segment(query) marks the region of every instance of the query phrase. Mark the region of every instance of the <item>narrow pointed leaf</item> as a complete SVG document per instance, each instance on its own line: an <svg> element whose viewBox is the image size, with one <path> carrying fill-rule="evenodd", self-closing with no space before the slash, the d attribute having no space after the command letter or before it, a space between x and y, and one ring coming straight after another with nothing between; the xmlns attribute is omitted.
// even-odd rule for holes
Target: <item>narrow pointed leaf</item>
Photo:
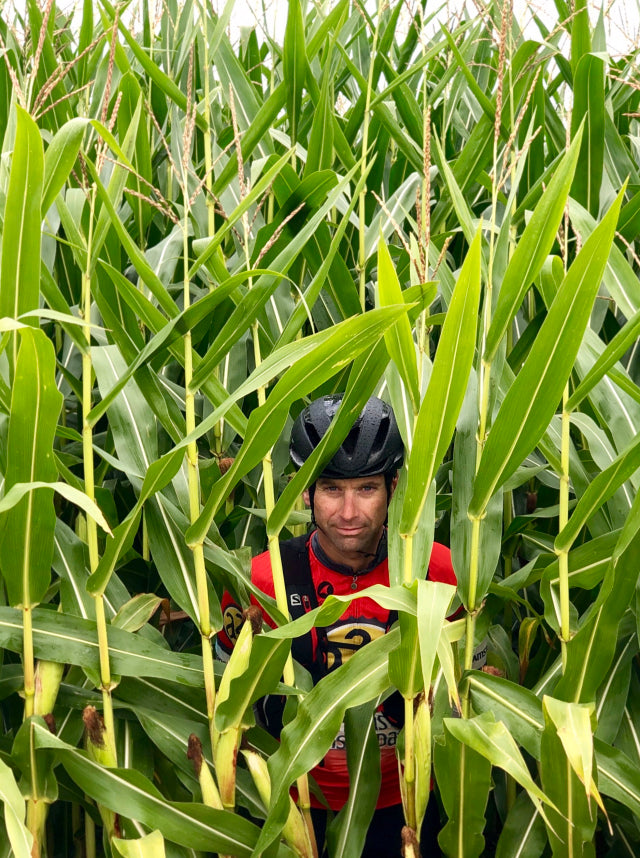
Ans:
<svg viewBox="0 0 640 858"><path fill-rule="evenodd" d="M287 110L289 122L290 136L293 143L297 141L303 87L307 68L307 61L305 47L305 31L301 5L301 0L289 0L287 22L284 38L283 51L283 72L287 93Z"/></svg>
<svg viewBox="0 0 640 858"><path fill-rule="evenodd" d="M41 601L49 585L53 550L53 532L56 515L53 503L53 491L42 491L42 484L56 479L57 471L53 454L53 442L63 398L55 385L55 355L52 344L41 331L23 328L20 333L21 343L16 364L8 432L4 503L14 486L41 483L40 490L29 490L18 503L9 507L0 520L0 564L10 603L28 607Z"/></svg>
<svg viewBox="0 0 640 858"><path fill-rule="evenodd" d="M498 766L510 774L528 793L532 801L541 809L541 802L552 804L549 799L532 778L515 740L502 722L494 720L493 714L486 712L471 719L445 719L446 727L454 736L490 761L492 765Z"/></svg>
<svg viewBox="0 0 640 858"><path fill-rule="evenodd" d="M615 460L608 468L600 471L589 485L574 509L568 522L555 539L554 547L557 552L569 550L577 538L580 531L595 513L640 467L640 435Z"/></svg>
<svg viewBox="0 0 640 858"><path fill-rule="evenodd" d="M557 724L551 718L543 703L545 726L541 740L540 774L542 786L556 806L548 808L546 821L549 841L557 855L560 850L564 854L582 854L582 844L592 842L594 835L597 816L595 806L591 807L584 788L574 770L565 752L565 747L558 730Z"/></svg>
<svg viewBox="0 0 640 858"><path fill-rule="evenodd" d="M575 71L574 90L574 102L572 114L572 137L576 132L576 126L586 119L585 131L580 153L581 169L576 173L571 190L572 197L584 206L596 218L599 210L600 191L603 175L605 136L605 66L603 58L590 54L585 54L580 60ZM586 7L581 14L587 15Z"/></svg>
<svg viewBox="0 0 640 858"><path fill-rule="evenodd" d="M612 243L623 191L613 204L605 217L587 241L569 270L522 368L507 393L489 433L475 482L473 495L469 507L469 515L482 515L492 495L512 474L541 438L559 403L574 362L604 270Z"/></svg>
<svg viewBox="0 0 640 858"><path fill-rule="evenodd" d="M565 409L569 412L574 410L593 388L615 365L619 361L638 338L640 334L640 309L617 333L608 344L598 359L581 381L567 401Z"/></svg>
<svg viewBox="0 0 640 858"><path fill-rule="evenodd" d="M410 324L407 316L402 316L385 334L385 341L389 355L394 362L410 395L414 414L418 413L420 405L420 396L416 358L416 352ZM396 272L387 246L381 237L378 243L378 290L380 306L401 305L404 300Z"/></svg>
<svg viewBox="0 0 640 858"><path fill-rule="evenodd" d="M4 818L12 854L16 858L31 858L33 839L32 835L24 824L26 811L25 802L16 782L12 770L0 759L0 799L4 806Z"/></svg>
<svg viewBox="0 0 640 858"><path fill-rule="evenodd" d="M242 674L231 679L228 698L216 704L215 724L217 730L222 732L233 727L239 727L248 708L259 698L271 692L281 677L290 648L286 641L267 637L263 635L258 635L254 638L247 668Z"/></svg>
<svg viewBox="0 0 640 858"><path fill-rule="evenodd" d="M4 218L0 264L0 317L18 318L21 314L38 307L39 301L41 229L41 207L44 161L43 145L39 129L34 121L24 109L17 105L17 128L4 212L12 214ZM37 326L35 319L31 324Z"/></svg>
<svg viewBox="0 0 640 858"><path fill-rule="evenodd" d="M428 387L417 418L414 437L408 465L409 469L407 487L400 525L400 534L411 535L416 531L431 482L442 457L451 440L463 399L475 351L475 337L480 289L481 232L478 231L461 270L443 327Z"/></svg>
<svg viewBox="0 0 640 858"><path fill-rule="evenodd" d="M44 155L44 176L41 209L43 217L45 216L67 180L78 156L84 133L88 123L87 119L77 117L70 120L54 135Z"/></svg>
<svg viewBox="0 0 640 858"><path fill-rule="evenodd" d="M437 651L437 644L440 638L448 609L455 594L455 586L438 582L419 580L417 595L417 623L420 651L420 658L424 687L428 689L431 683L431 679Z"/></svg>
<svg viewBox="0 0 640 858"><path fill-rule="evenodd" d="M618 556L614 553L596 601L591 607L581 626L567 646L567 660L565 672L553 690L553 695L559 699L577 702L589 702L595 699L596 692L607 675L614 657L620 621L631 602L634 594L638 565L640 561L640 539L637 534L622 554Z"/></svg>
<svg viewBox="0 0 640 858"><path fill-rule="evenodd" d="M529 287L539 274L556 238L557 230L563 216L567 198L576 168L582 135L580 129L566 154L556 169L550 182L534 211L517 244L504 275L498 299L485 344L484 360L491 361Z"/></svg>
<svg viewBox="0 0 640 858"><path fill-rule="evenodd" d="M381 780L380 761L380 750L374 724L375 712L377 700L349 710L345 714L345 737L349 775L349 798L327 830L327 842L333 858L347 858L354 853L361 853L364 846L367 832L378 798Z"/></svg>
<svg viewBox="0 0 640 858"><path fill-rule="evenodd" d="M485 810L491 783L491 766L487 759L459 740L448 730L448 719L444 727L444 740L436 742L434 749L434 761L435 775L448 819L438 837L438 841L445 855L451 858L479 858L484 848L483 830L485 826Z"/></svg>

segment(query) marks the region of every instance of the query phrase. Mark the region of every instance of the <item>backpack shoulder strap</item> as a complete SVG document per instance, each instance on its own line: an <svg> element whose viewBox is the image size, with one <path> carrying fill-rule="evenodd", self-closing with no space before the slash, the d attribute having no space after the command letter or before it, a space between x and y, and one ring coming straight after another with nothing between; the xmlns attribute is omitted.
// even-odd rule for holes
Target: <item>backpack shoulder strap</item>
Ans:
<svg viewBox="0 0 640 858"><path fill-rule="evenodd" d="M317 598L313 582L309 556L309 535L303 535L280 543L289 611L293 621L318 606ZM312 671L314 662L312 634L308 633L292 641L292 656L307 669Z"/></svg>

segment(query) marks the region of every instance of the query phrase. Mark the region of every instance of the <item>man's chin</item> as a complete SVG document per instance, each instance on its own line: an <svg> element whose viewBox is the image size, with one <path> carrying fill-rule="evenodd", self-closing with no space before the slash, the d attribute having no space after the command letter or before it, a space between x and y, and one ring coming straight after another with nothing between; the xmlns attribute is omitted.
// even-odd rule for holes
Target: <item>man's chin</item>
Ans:
<svg viewBox="0 0 640 858"><path fill-rule="evenodd" d="M359 532L353 535L345 534L332 534L331 542L335 550L346 555L351 555L360 559L363 555L372 556L375 554L376 546L370 534ZM344 561L347 562L346 556Z"/></svg>

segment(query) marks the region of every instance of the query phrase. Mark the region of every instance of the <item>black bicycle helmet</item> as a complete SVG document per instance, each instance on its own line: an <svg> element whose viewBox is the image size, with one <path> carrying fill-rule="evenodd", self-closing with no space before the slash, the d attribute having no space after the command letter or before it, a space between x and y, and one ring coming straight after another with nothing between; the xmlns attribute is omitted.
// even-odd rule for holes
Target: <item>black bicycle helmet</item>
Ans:
<svg viewBox="0 0 640 858"><path fill-rule="evenodd" d="M335 455L323 468L321 475L330 478L350 478L374 476L379 474L392 475L401 467L404 456L404 446L393 411L388 404L376 397L371 397L368 401ZM300 413L293 425L290 444L290 457L296 467L301 467L323 437L338 409L343 395L335 394L316 399Z"/></svg>

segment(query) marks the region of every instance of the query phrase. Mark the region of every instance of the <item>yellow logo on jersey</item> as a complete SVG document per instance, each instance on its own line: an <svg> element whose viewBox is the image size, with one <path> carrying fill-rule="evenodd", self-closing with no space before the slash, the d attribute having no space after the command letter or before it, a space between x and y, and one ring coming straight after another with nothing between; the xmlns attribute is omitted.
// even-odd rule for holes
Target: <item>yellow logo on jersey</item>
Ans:
<svg viewBox="0 0 640 858"><path fill-rule="evenodd" d="M332 627L326 629L326 669L330 672L348 661L352 654L366 644L380 637L385 633L385 627L381 624L365 623L361 622L357 624L343 624Z"/></svg>
<svg viewBox="0 0 640 858"><path fill-rule="evenodd" d="M223 616L223 628L229 639L235 643L244 622L244 618L241 610L236 604L230 604L225 610Z"/></svg>

